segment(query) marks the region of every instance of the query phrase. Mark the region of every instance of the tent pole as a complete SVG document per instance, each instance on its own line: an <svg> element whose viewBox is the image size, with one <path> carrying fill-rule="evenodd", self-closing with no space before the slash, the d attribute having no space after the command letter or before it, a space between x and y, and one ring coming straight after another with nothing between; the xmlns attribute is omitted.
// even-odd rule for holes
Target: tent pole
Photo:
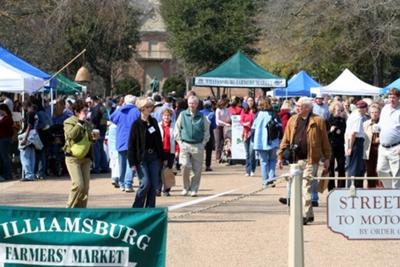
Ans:
<svg viewBox="0 0 400 267"><path fill-rule="evenodd" d="M54 107L53 98L53 89L51 86L50 91L50 101L51 113L52 118L53 116Z"/></svg>
<svg viewBox="0 0 400 267"><path fill-rule="evenodd" d="M215 93L214 92L213 87L209 87L211 92L212 96L215 97Z"/></svg>

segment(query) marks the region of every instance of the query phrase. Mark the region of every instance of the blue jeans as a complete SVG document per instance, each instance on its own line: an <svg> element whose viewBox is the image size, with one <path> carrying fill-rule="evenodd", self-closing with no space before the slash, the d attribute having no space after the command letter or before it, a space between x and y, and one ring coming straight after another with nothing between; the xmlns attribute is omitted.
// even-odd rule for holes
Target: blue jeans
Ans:
<svg viewBox="0 0 400 267"><path fill-rule="evenodd" d="M266 185L269 180L275 177L275 170L277 158L277 149L273 149L269 150L258 150L258 152L260 156L260 165L262 177L262 181L263 185Z"/></svg>
<svg viewBox="0 0 400 267"><path fill-rule="evenodd" d="M34 172L38 178L40 177L44 178L46 176L47 164L47 147L44 146L41 150L35 150L36 156L36 158L34 166Z"/></svg>
<svg viewBox="0 0 400 267"><path fill-rule="evenodd" d="M1 176L7 180L8 180L12 179L11 170L11 159L10 154L11 142L11 138L4 138L0 139L0 158L2 167L2 171Z"/></svg>
<svg viewBox="0 0 400 267"><path fill-rule="evenodd" d="M35 163L35 148L31 145L25 148L20 150L20 156L23 173L23 178L28 180L32 180L36 179L34 171Z"/></svg>
<svg viewBox="0 0 400 267"><path fill-rule="evenodd" d="M160 183L161 179L160 174L160 160L155 152L149 155L145 155L144 162L137 167L138 176L140 181L139 189L136 194L134 203L132 207L136 208L151 207L149 208L155 207L156 201L156 193L157 187Z"/></svg>
<svg viewBox="0 0 400 267"><path fill-rule="evenodd" d="M129 165L127 157L127 150L123 151L119 151L118 154L119 169L120 173L119 180L119 186L122 188L132 188L133 182L133 178L134 174Z"/></svg>
<svg viewBox="0 0 400 267"><path fill-rule="evenodd" d="M93 168L93 172L98 173L101 171L108 171L109 169L108 163L107 160L107 156L105 152L103 144L104 142L105 137L101 136L94 144L93 146L94 154Z"/></svg>
<svg viewBox="0 0 400 267"><path fill-rule="evenodd" d="M244 143L246 154L246 173L249 174L252 172L255 172L256 167L256 163L255 152L253 148L253 143L251 140L251 138L248 138Z"/></svg>

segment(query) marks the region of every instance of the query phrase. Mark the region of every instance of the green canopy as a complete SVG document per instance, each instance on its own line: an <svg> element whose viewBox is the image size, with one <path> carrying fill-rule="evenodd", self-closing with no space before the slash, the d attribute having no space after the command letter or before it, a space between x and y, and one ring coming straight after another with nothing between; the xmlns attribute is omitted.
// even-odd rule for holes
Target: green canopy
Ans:
<svg viewBox="0 0 400 267"><path fill-rule="evenodd" d="M82 90L82 86L79 84L73 81L72 81L63 75L62 74L58 74L54 77L57 81L57 85L55 89L55 90L57 93L58 94L63 94L65 95L74 94L77 92L81 92Z"/></svg>
<svg viewBox="0 0 400 267"><path fill-rule="evenodd" d="M272 74L267 71L245 55L239 51L212 71L203 74L193 79L193 85L201 87L234 87L257 88L286 87L286 80Z"/></svg>

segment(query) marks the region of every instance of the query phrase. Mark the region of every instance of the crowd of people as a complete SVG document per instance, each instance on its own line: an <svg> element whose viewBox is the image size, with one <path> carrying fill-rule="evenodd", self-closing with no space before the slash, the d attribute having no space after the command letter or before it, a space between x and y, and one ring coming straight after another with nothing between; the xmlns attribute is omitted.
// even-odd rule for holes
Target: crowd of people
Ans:
<svg viewBox="0 0 400 267"><path fill-rule="evenodd" d="M245 150L244 176L254 176L257 166L261 171L261 183L263 187L274 186L275 170L283 165L301 160L307 162L304 174L304 224L314 221L312 207L318 206L318 181L312 178L318 176L318 168L322 164L325 175L343 177L348 176L347 180L329 180L328 190L349 186L364 187L363 177L397 177L400 170L400 90L391 89L386 98L333 97L318 95L313 98L307 97L288 99L261 96L235 97L229 98L224 94L219 100L211 96L201 100L190 90L185 97L180 99L170 95L162 96L155 92L141 97L130 95L113 98L109 97L104 99L94 96L58 98L54 103L54 111L50 113L50 103L38 97L32 97L21 104L12 101L10 95L3 95L0 107L0 142L4 149L0 150L1 163L0 181L12 179L16 175L15 156L18 152L22 169L22 181L32 181L44 178L48 175L62 175L68 172L73 183L67 207L86 207L88 197L90 173L110 173L113 186L126 193L133 192L134 177L138 176L139 184L133 207L155 207L157 195L171 196L171 186L161 179L164 170L182 171L183 181L182 195L198 196L203 166L205 171L213 171L212 165L229 162L232 116L239 116L243 128L242 139ZM367 188L400 188L400 183L397 179L385 180L373 179L366 183ZM14 112L24 110L22 122L15 118ZM283 204L290 204L289 195L278 200ZM216 158L211 158L214 149Z"/></svg>

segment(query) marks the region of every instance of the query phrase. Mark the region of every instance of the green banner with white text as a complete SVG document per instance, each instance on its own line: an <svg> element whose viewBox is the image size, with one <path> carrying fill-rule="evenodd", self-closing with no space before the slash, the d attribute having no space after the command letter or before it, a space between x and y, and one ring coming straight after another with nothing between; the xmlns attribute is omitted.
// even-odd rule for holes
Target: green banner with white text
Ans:
<svg viewBox="0 0 400 267"><path fill-rule="evenodd" d="M146 209L75 209L53 208L19 207L0 206L0 267L5 266L127 266L165 266L167 226L167 209L162 208Z"/></svg>

